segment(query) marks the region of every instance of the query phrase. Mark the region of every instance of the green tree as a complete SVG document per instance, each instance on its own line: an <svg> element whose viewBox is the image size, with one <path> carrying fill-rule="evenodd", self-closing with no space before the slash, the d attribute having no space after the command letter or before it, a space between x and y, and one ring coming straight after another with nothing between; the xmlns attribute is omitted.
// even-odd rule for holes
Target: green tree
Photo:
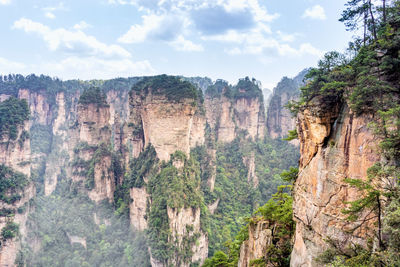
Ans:
<svg viewBox="0 0 400 267"><path fill-rule="evenodd" d="M7 222L7 223L3 228L1 231L1 235L3 240L11 239L15 237L19 234L19 225L13 222Z"/></svg>
<svg viewBox="0 0 400 267"><path fill-rule="evenodd" d="M362 22L364 33L363 41L365 46L367 39L367 31L369 30L372 34L375 40L377 40L377 34L375 18L374 13L374 6L371 0L349 0L346 5L348 8L342 12L342 17L338 20L345 24L348 30L354 31L354 30L358 29L360 21Z"/></svg>
<svg viewBox="0 0 400 267"><path fill-rule="evenodd" d="M79 99L79 104L83 105L96 104L100 106L108 106L106 99L106 96L99 87L91 87L89 88L83 92Z"/></svg>
<svg viewBox="0 0 400 267"><path fill-rule="evenodd" d="M23 126L24 122L29 119L30 112L29 107L25 99L21 100L13 97L11 97L6 100L0 103L0 138L3 138L6 134L10 140L16 140L18 136L18 132L19 128Z"/></svg>
<svg viewBox="0 0 400 267"><path fill-rule="evenodd" d="M287 137L282 140L288 141L291 141L297 139L298 139L298 134L297 129L293 129L295 130L289 130L288 135Z"/></svg>
<svg viewBox="0 0 400 267"><path fill-rule="evenodd" d="M229 262L228 256L223 252L221 251L217 251L212 258L206 259L202 267L225 267L232 266Z"/></svg>
<svg viewBox="0 0 400 267"><path fill-rule="evenodd" d="M355 187L363 193L363 196L354 201L348 202L345 203L350 204L349 208L342 210L344 214L348 215L347 220L358 223L358 225L352 229L353 231L364 225L368 222L376 219L378 222L378 226L377 237L379 242L379 246L383 248L382 235L382 215L383 210L382 199L383 192L376 188L370 184L371 180L367 182L365 182L359 179L346 179L345 181L350 185ZM368 211L367 215L364 214Z"/></svg>

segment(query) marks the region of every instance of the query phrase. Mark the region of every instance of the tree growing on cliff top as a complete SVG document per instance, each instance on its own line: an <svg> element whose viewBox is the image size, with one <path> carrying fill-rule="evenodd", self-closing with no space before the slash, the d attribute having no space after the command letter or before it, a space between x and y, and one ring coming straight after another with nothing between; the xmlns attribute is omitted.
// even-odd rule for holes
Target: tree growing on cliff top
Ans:
<svg viewBox="0 0 400 267"><path fill-rule="evenodd" d="M23 126L24 122L29 119L30 111L26 100L24 99L22 100L12 97L0 103L0 139L6 137L6 134L9 139L14 140L18 137L18 128Z"/></svg>
<svg viewBox="0 0 400 267"><path fill-rule="evenodd" d="M338 21L344 22L348 30L354 31L354 30L358 29L358 26L361 20L362 21L363 33L363 42L365 46L368 36L368 32L370 32L375 40L377 39L377 34L375 18L374 11L374 6L371 0L351 0L345 5L349 7L344 11L343 11L341 19Z"/></svg>
<svg viewBox="0 0 400 267"><path fill-rule="evenodd" d="M191 99L195 101L201 98L203 93L199 90L191 83L182 79L182 78L163 74L163 75L154 76L150 77L145 77L140 81L132 87L132 90L138 93L143 93L146 95L150 92L155 95L162 95L166 96L169 101L179 102L183 99Z"/></svg>
<svg viewBox="0 0 400 267"><path fill-rule="evenodd" d="M387 3L393 1L383 0L378 1L366 0L349 0L346 5L347 9L343 11L342 16L339 20L344 23L348 30L352 31L360 29L360 23L363 30L363 44L366 45L371 37L373 41L378 41L378 32L381 25L386 25L387 21L388 13Z"/></svg>
<svg viewBox="0 0 400 267"><path fill-rule="evenodd" d="M82 94L79 99L79 104L84 105L95 104L99 106L108 106L106 99L106 95L101 90L99 87L91 87L88 89L84 90Z"/></svg>

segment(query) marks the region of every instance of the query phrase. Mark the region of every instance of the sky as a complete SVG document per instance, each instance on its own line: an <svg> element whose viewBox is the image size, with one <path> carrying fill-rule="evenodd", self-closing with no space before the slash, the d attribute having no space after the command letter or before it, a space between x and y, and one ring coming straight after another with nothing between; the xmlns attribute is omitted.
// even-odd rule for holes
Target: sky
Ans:
<svg viewBox="0 0 400 267"><path fill-rule="evenodd" d="M107 79L111 78L163 74L208 77L212 79L224 79L232 83L246 76L253 77L262 82L263 87L272 89L283 76L293 77L304 68L315 66L325 52L334 50L344 51L353 34L346 32L344 25L338 21L346 0L82 0L59 1L55 0L0 0L0 74L18 73L26 75L31 73L47 75L64 79Z"/></svg>

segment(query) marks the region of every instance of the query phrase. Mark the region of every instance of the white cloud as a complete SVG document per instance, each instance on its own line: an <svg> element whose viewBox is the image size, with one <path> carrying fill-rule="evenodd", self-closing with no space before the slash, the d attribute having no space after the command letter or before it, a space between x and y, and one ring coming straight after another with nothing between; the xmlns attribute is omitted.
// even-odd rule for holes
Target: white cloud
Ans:
<svg viewBox="0 0 400 267"><path fill-rule="evenodd" d="M50 19L54 19L56 16L51 12L47 12L46 11L45 16Z"/></svg>
<svg viewBox="0 0 400 267"><path fill-rule="evenodd" d="M65 6L63 2L59 2L58 5L54 6L49 6L42 8L43 11L48 12L53 12L59 10L64 10L64 11L68 10Z"/></svg>
<svg viewBox="0 0 400 267"><path fill-rule="evenodd" d="M77 30L83 30L89 28L90 28L93 26L84 21L80 21L80 22L74 25L73 28Z"/></svg>
<svg viewBox="0 0 400 267"><path fill-rule="evenodd" d="M142 24L138 24L132 25L128 31L125 34L118 38L118 42L130 44L137 43L141 43L147 41L161 41L166 43L178 51L197 52L205 50L201 44L196 44L192 41L187 39L184 35L182 30L189 22L182 17L171 15L162 15L150 14L142 16Z"/></svg>
<svg viewBox="0 0 400 267"><path fill-rule="evenodd" d="M164 18L164 16L160 16L153 14L151 15L144 15L142 18L143 21L141 25L137 24L131 26L129 30L122 36L118 38L118 42L131 44L129 43L139 43L144 41L147 39L151 32L159 28Z"/></svg>
<svg viewBox="0 0 400 267"><path fill-rule="evenodd" d="M6 74L11 73L18 73L23 71L26 67L26 65L22 63L8 60L8 59L0 57L0 73Z"/></svg>
<svg viewBox="0 0 400 267"><path fill-rule="evenodd" d="M76 79L78 74L80 79L106 79L118 77L136 76L151 75L155 74L155 71L148 60L134 62L129 59L111 60L101 59L94 57L83 58L74 56L72 57L68 57L58 62L50 62L41 64L38 68L40 72L60 77L64 79Z"/></svg>
<svg viewBox="0 0 400 267"><path fill-rule="evenodd" d="M128 2L121 0L108 0L108 4L119 4L123 5L128 4Z"/></svg>
<svg viewBox="0 0 400 267"><path fill-rule="evenodd" d="M323 7L319 5L316 5L312 7L306 9L302 16L302 18L308 18L320 20L324 20L327 18L325 12L324 8Z"/></svg>
<svg viewBox="0 0 400 267"><path fill-rule="evenodd" d="M248 31L244 31L230 30L224 34L209 36L202 36L202 40L208 40L240 44L246 44L250 45L261 44L267 39L267 35L271 34L270 28L263 24L261 24L256 28Z"/></svg>
<svg viewBox="0 0 400 267"><path fill-rule="evenodd" d="M118 4L123 5L128 5L128 4L137 6L141 11L145 11L151 13L155 13L175 11L189 11L213 7L224 7L225 10L229 12L235 12L242 11L246 9L250 10L253 14L256 21L266 21L270 22L279 16L278 14L269 14L264 6L260 5L258 0L204 0L200 1L196 0L108 0L108 3L114 5Z"/></svg>
<svg viewBox="0 0 400 267"><path fill-rule="evenodd" d="M266 8L260 5L258 0L246 0L247 6L252 12L256 21L261 22L270 22L278 18L279 17L279 13L269 14ZM230 0L226 0L229 2L235 2L231 0Z"/></svg>
<svg viewBox="0 0 400 267"><path fill-rule="evenodd" d="M7 5L11 4L11 0L0 0L0 5Z"/></svg>
<svg viewBox="0 0 400 267"><path fill-rule="evenodd" d="M54 19L56 18L56 14L54 14L58 11L67 11L68 9L64 4L63 2L59 2L56 6L51 6L43 7L42 10L44 14L45 17L50 19Z"/></svg>
<svg viewBox="0 0 400 267"><path fill-rule="evenodd" d="M277 32L276 32L280 40L284 42L291 42L295 41L297 35L298 37L298 34L289 34L282 32L278 30Z"/></svg>
<svg viewBox="0 0 400 267"><path fill-rule="evenodd" d="M54 6L50 6L42 8L43 13L44 11L44 16L50 19L54 19L56 18L55 11L64 11L68 10L65 6L63 2L59 2L58 5Z"/></svg>
<svg viewBox="0 0 400 267"><path fill-rule="evenodd" d="M204 51L204 50L203 46L199 44L195 44L191 41L190 40L186 40L181 34L177 39L171 42L170 41L170 45L179 51L198 51L196 52Z"/></svg>
<svg viewBox="0 0 400 267"><path fill-rule="evenodd" d="M227 32L226 34L213 36L209 36L201 37L205 40L210 41L217 41L236 45L232 48L226 48L225 51L227 54L234 55L250 54L251 55L267 55L271 56L275 55L284 56L297 57L295 56L311 55L319 57L322 55L322 52L308 43L300 44L299 48L295 48L286 43L283 43L266 34L268 31L257 29L255 29L249 32L240 32L233 30Z"/></svg>
<svg viewBox="0 0 400 267"><path fill-rule="evenodd" d="M58 60L43 62L36 62L35 64L25 65L14 63L15 72L24 73L45 73L52 76L56 76L65 79L73 78L88 79L105 79L124 76L130 76L153 75L155 71L148 60L137 61L133 61L130 53L119 45L112 44L108 45L99 41L93 36L88 35L81 30L91 26L86 22L82 21L74 25L72 30L68 30L64 28L51 29L49 26L24 18L14 21L13 28L22 30L28 33L35 33L43 39L51 51L62 52L57 54L58 59L61 55L62 59ZM10 72L10 63L0 57L0 71L3 69Z"/></svg>
<svg viewBox="0 0 400 267"><path fill-rule="evenodd" d="M206 0L202 1L192 0L109 0L109 4L135 5L145 13L142 17L142 22L131 26L129 30L117 40L121 43L141 43L147 41L164 41L178 51L203 51L204 48L201 43L195 44L189 36L199 36L201 41L205 42L212 41L226 43L225 53L232 55L249 54L260 56L287 56L294 57L306 55L320 56L321 52L309 43L301 43L296 46L288 44L294 42L298 34L285 33L277 30L274 36L269 24L280 15L268 13L265 6L261 4L260 0ZM307 17L322 19L326 17L322 7L317 5L305 11ZM164 33L160 39L160 32Z"/></svg>
<svg viewBox="0 0 400 267"><path fill-rule="evenodd" d="M309 43L305 43L300 46L300 53L303 54L308 54L313 55L317 57L322 57L324 53L324 52L314 47L310 44Z"/></svg>
<svg viewBox="0 0 400 267"><path fill-rule="evenodd" d="M51 51L62 51L69 54L77 54L83 56L95 56L105 58L127 58L132 57L130 53L119 45L108 45L99 41L93 36L87 35L79 30L73 31L69 31L63 28L59 28L54 30L43 24L24 18L22 18L14 22L13 28L23 30L28 33L35 33L41 36L48 46Z"/></svg>
<svg viewBox="0 0 400 267"><path fill-rule="evenodd" d="M55 76L64 79L77 79L77 78L86 80L93 79L108 79L118 77L138 76L149 75L154 75L155 71L148 60L134 62L129 59L113 60L109 60L92 57L80 58L82 57L71 56L58 61L48 62L37 62L34 64L26 65L18 62L14 62L1 57L0 58L0 74L18 73L26 75L31 73L42 74L42 73L51 76Z"/></svg>
<svg viewBox="0 0 400 267"><path fill-rule="evenodd" d="M237 42L237 37L241 40L246 37L239 34L239 30L254 31L254 30L265 33L272 33L268 23L280 16L277 14L270 14L264 6L260 4L259 0L206 0L202 1L194 0L108 0L108 4L117 4L124 5L129 4L137 6L140 10L145 12L141 23L132 25L127 32L118 38L118 42L130 44L141 43L147 41L164 41L177 50L182 51L203 51L204 49L200 43L195 44L192 36L199 36L203 41L220 38L225 39L231 39L232 42Z"/></svg>
<svg viewBox="0 0 400 267"><path fill-rule="evenodd" d="M230 55L238 55L242 54L242 50L239 48L237 47L233 47L235 48L228 49L224 49L224 52Z"/></svg>

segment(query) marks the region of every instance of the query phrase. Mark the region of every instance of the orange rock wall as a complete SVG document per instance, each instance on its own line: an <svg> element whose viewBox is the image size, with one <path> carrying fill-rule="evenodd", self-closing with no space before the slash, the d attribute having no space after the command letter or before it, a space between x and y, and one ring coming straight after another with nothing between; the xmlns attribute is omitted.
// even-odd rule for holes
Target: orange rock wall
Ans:
<svg viewBox="0 0 400 267"><path fill-rule="evenodd" d="M337 241L344 248L351 244L359 244L366 247L367 237L371 237L372 233L368 226L373 227L373 221L361 227L353 233L347 233L346 231L356 226L356 223L349 223L344 220L346 216L341 212L346 206L345 202L354 200L360 197L361 193L344 182L344 178L358 178L365 179L367 175L367 169L380 159L377 146L378 142L369 128L368 124L372 118L365 116L356 117L345 104L341 105L337 103L326 105L322 103L323 99L317 99L312 102L307 109L299 113L297 130L299 134L301 154L299 176L295 183L294 190L294 218L296 222L296 228L295 241L291 259L291 266L321 266L314 260L327 249L329 245L324 241L330 239Z"/></svg>

